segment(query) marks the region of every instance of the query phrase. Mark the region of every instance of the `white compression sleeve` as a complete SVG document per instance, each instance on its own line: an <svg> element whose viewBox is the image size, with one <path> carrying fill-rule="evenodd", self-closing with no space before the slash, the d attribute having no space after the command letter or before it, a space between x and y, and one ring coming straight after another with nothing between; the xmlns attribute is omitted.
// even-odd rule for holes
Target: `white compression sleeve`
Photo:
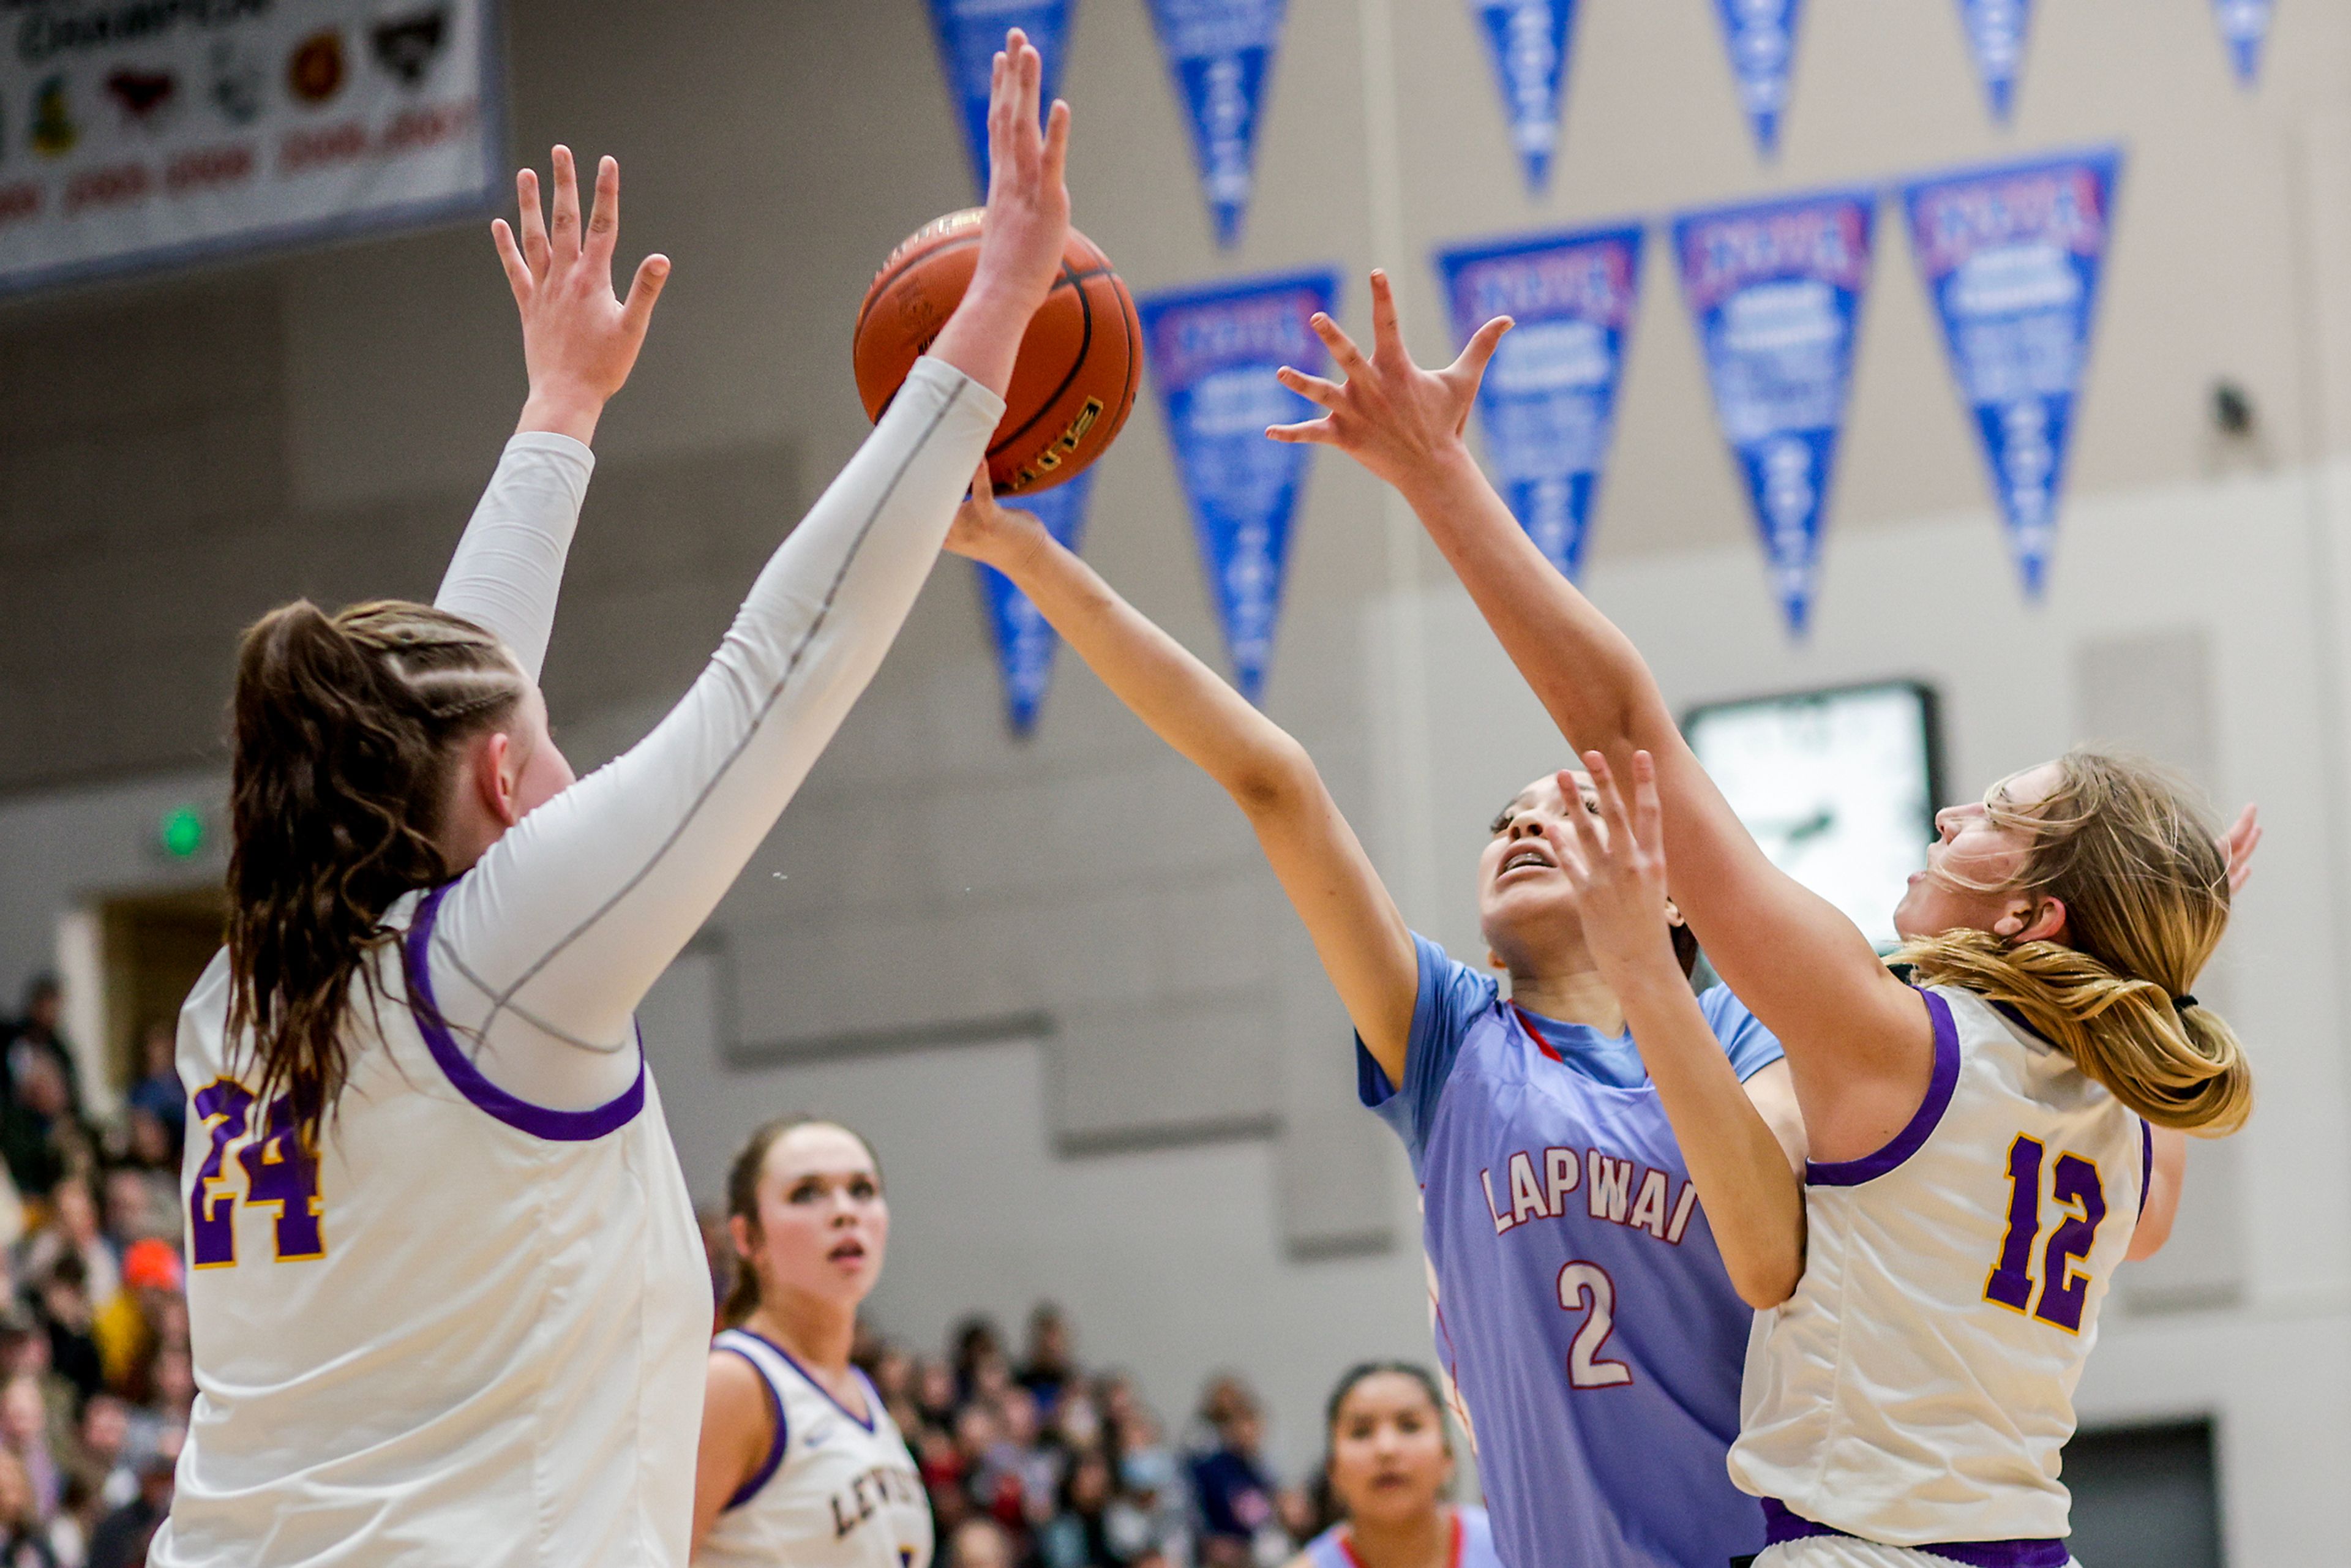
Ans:
<svg viewBox="0 0 2351 1568"><path fill-rule="evenodd" d="M469 620L499 636L513 652L528 680L538 682L551 632L565 562L594 464L593 451L572 437L547 432L524 432L512 436L455 553L435 601L436 607Z"/></svg>
<svg viewBox="0 0 2351 1568"><path fill-rule="evenodd" d="M448 894L436 924L432 953L436 988L448 1020L481 1041L479 1066L503 1090L552 1109L583 1109L625 1091L637 1071L628 1027L635 1006L723 897L872 676L914 603L1003 408L1000 398L950 367L920 360L874 433L766 565L718 651L681 703L637 747L542 806L503 837Z"/></svg>

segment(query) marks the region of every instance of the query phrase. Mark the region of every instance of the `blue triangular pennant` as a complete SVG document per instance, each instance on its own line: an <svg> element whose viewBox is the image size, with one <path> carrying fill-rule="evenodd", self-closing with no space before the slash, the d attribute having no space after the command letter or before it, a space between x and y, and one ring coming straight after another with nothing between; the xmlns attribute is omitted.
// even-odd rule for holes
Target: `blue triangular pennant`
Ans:
<svg viewBox="0 0 2351 1568"><path fill-rule="evenodd" d="M1520 157L1529 190L1543 190L1560 129L1562 98L1576 0L1468 0L1469 8L1480 24L1490 48L1511 144Z"/></svg>
<svg viewBox="0 0 2351 1568"><path fill-rule="evenodd" d="M1750 120L1760 149L1767 155L1776 153L1781 119L1787 103L1802 0L1717 0L1740 100Z"/></svg>
<svg viewBox="0 0 2351 1568"><path fill-rule="evenodd" d="M1745 478L1768 559L1773 590L1792 632L1801 635L1808 624L1840 429L1848 398L1858 313L1868 279L1875 193L1855 189L1682 214L1674 220L1673 235L1684 292L1701 341L1719 423Z"/></svg>
<svg viewBox="0 0 2351 1568"><path fill-rule="evenodd" d="M1259 700L1278 620L1291 517L1311 448L1266 439L1266 427L1313 418L1320 411L1273 379L1281 364L1319 374L1328 361L1322 342L1308 324L1313 313L1335 308L1337 275L1319 270L1154 296L1137 300L1151 368L1228 646L1237 688L1253 702Z"/></svg>
<svg viewBox="0 0 2351 1568"><path fill-rule="evenodd" d="M1458 342L1465 343L1485 321L1503 314L1515 319L1480 382L1478 403L1489 463L1511 510L1548 559L1572 580L1579 579L1592 509L1611 444L1614 408L1638 290L1643 229L1631 227L1525 237L1443 252L1437 258Z"/></svg>
<svg viewBox="0 0 2351 1568"><path fill-rule="evenodd" d="M2221 34L2230 52L2233 68L2241 85L2251 87L2257 81L2264 47L2273 17L2273 0L2214 0L2216 16Z"/></svg>
<svg viewBox="0 0 2351 1568"><path fill-rule="evenodd" d="M2029 27L2032 0L1959 0L1961 20L1994 120L2005 123L2011 116L2015 85L2021 70Z"/></svg>
<svg viewBox="0 0 2351 1568"><path fill-rule="evenodd" d="M943 68L964 131L981 200L985 202L988 177L988 141L987 122L994 58L1011 26L1021 27L1042 58L1041 103L1048 108L1058 95L1061 68L1067 50L1073 0L929 0Z"/></svg>
<svg viewBox="0 0 2351 1568"><path fill-rule="evenodd" d="M1049 685L1059 638L1031 601L1005 576L986 563L975 563L1002 677L1008 719L1017 735L1030 732ZM1058 542L1073 550L1080 549L1093 474L1088 468L1058 486L1009 500L1007 508L1032 512Z"/></svg>
<svg viewBox="0 0 2351 1568"><path fill-rule="evenodd" d="M2103 151L1936 177L1911 183L1904 193L1911 245L1941 324L1960 393L1975 416L2014 559L2028 596L2038 598L2045 583L2075 403L2088 359L2095 297L2108 238L2119 152Z"/></svg>
<svg viewBox="0 0 2351 1568"><path fill-rule="evenodd" d="M1238 243L1252 190L1256 146L1266 90L1285 19L1286 0L1151 0L1156 32L1187 112L1196 162L1220 246Z"/></svg>

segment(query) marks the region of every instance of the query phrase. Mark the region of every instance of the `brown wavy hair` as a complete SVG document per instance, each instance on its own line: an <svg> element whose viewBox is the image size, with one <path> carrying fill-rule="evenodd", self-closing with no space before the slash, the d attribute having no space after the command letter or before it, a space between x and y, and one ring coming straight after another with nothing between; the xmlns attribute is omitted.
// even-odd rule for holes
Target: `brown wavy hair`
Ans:
<svg viewBox="0 0 2351 1568"><path fill-rule="evenodd" d="M857 1140L872 1161L877 1185L883 1180L879 1156L862 1134L821 1115L792 1114L773 1119L754 1131L729 1166L726 1189L727 1217L743 1218L756 1237L759 1232L758 1186L767 1158L776 1141L805 1125L836 1126ZM760 1286L756 1269L731 1246L731 1227L728 1251L732 1274L719 1314L724 1326L738 1326L761 1304Z"/></svg>
<svg viewBox="0 0 2351 1568"><path fill-rule="evenodd" d="M2231 904L2227 855L2192 787L2145 759L2079 747L2057 760L2062 781L2044 800L2024 807L2008 806L1996 789L1985 804L1993 822L2026 833L2032 845L2016 880L2001 889L1946 878L1978 892L2021 890L2063 901L2067 940L2016 942L1967 928L1910 942L1892 960L1912 966L1917 983L1955 985L2011 1008L2126 1105L2155 1124L2218 1136L2238 1129L2252 1109L2252 1067L2228 1022L2189 993L2225 931Z"/></svg>
<svg viewBox="0 0 2351 1568"><path fill-rule="evenodd" d="M244 1041L257 1064L256 1097L289 1096L295 1124L311 1149L350 1073L344 1012L356 973L373 1008L381 1002L371 952L398 936L381 917L402 894L447 880L453 869L435 840L456 744L513 716L527 680L497 637L468 621L423 604L393 601L360 603L329 615L305 599L277 609L248 629L240 644L233 706L232 848L228 873L231 984L226 1038Z"/></svg>

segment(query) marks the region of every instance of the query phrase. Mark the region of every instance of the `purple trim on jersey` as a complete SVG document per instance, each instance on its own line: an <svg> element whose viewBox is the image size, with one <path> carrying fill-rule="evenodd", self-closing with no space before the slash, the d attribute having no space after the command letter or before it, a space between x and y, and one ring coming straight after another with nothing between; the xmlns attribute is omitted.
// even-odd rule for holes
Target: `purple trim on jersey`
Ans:
<svg viewBox="0 0 2351 1568"><path fill-rule="evenodd" d="M1937 1127L1954 1096L1960 1065L1960 1051L1954 1019L1948 1002L1931 990L1920 991L1932 1021L1934 1039L1934 1065L1927 1092L1908 1124L1880 1149L1862 1158L1840 1163L1807 1162L1806 1181L1810 1186L1859 1186L1895 1170L1919 1149Z"/></svg>
<svg viewBox="0 0 2351 1568"><path fill-rule="evenodd" d="M2138 1201L2138 1214L2143 1217L2149 1195L2153 1154L2151 1124L2141 1117L2142 1139L2142 1183Z"/></svg>
<svg viewBox="0 0 2351 1568"><path fill-rule="evenodd" d="M720 1511L730 1511L750 1501L777 1472L784 1456L788 1441L788 1427L780 1396L763 1368L739 1346L721 1344L713 1347L737 1355L751 1365L768 1399L774 1421L773 1434L767 1456L758 1469L731 1495Z"/></svg>
<svg viewBox="0 0 2351 1568"><path fill-rule="evenodd" d="M1999 1541L1940 1542L1905 1547L1900 1550L1928 1553L1973 1568L2067 1568L2072 1560L2064 1539L2012 1539ZM1796 1515L1782 1503L1768 1497L1761 1501L1767 1522L1767 1544L1775 1545L1809 1538L1864 1539Z"/></svg>
<svg viewBox="0 0 2351 1568"><path fill-rule="evenodd" d="M868 1417L859 1417L839 1400L824 1384L816 1378L785 1348L753 1330L738 1328L739 1332L767 1346L779 1356L814 1389L831 1403L845 1416L871 1435L877 1430L881 1404L871 1384L859 1370L852 1368L866 1389L869 1409Z"/></svg>
<svg viewBox="0 0 2351 1568"><path fill-rule="evenodd" d="M632 1085L613 1100L584 1110L566 1111L539 1106L512 1094L491 1083L453 1038L435 1001L429 973L430 935L442 900L455 884L453 881L433 890L420 902L402 946L413 998L410 1009L429 1051L455 1088L477 1108L507 1125L535 1137L554 1142L585 1142L601 1138L633 1121L644 1105L646 1076L641 1036L638 1042L639 1070Z"/></svg>

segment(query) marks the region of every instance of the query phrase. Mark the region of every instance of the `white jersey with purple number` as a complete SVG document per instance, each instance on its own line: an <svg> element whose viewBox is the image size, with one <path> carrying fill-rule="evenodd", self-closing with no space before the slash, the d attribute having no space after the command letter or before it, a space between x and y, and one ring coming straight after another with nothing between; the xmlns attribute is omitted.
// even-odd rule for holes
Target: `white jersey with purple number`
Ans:
<svg viewBox="0 0 2351 1568"><path fill-rule="evenodd" d="M862 1375L865 1414L852 1413L814 1380L783 1347L752 1332L732 1328L716 1336L715 1348L741 1356L759 1374L766 1390L774 1430L764 1461L726 1503L695 1557L701 1568L929 1568L934 1544L930 1507L924 1481L882 1399Z"/></svg>
<svg viewBox="0 0 2351 1568"><path fill-rule="evenodd" d="M1742 1489L1775 1501L1773 1537L1794 1539L1802 1521L1896 1547L1999 1541L2012 1550L2001 1561L2064 1563L2069 1495L2059 1479L2061 1451L2075 1427L2072 1394L2096 1336L2099 1306L2130 1242L2145 1192L2150 1148L2146 1124L2064 1053L1970 992L1941 987L1924 992L1934 1026L1935 1059L1928 1095L1909 1124L1874 1156L1808 1170L1806 1270L1792 1299L1757 1319L1731 1470Z"/></svg>
<svg viewBox="0 0 2351 1568"><path fill-rule="evenodd" d="M394 902L383 923L404 938L375 949L372 990L354 981L342 1033L350 1075L314 1158L292 1134L288 1101L256 1102L251 1053L226 1036L227 964L217 959L182 1011L177 1061L192 1096L185 1184L196 1401L171 1513L150 1556L156 1568L277 1568L415 1563L494 1568L684 1568L713 1302L698 1231L632 1021L635 1007L723 897L878 665L927 575L1003 403L955 369L920 360L872 434L768 561L701 677L644 740L522 818L453 883ZM590 465L587 448L562 436L516 436L460 546L437 602L496 632L535 681Z"/></svg>
<svg viewBox="0 0 2351 1568"><path fill-rule="evenodd" d="M1765 1540L1761 1509L1730 1485L1724 1460L1738 1428L1739 1378L1752 1315L1731 1286L1661 1103L1631 1040L1527 1014L1499 997L1497 985L1418 937L1419 984L1401 1087L1359 1048L1359 1092L1404 1136L1421 1186L1438 1358L1461 1403L1500 1558L1521 1568L1591 1564L1616 1568L1687 1568L1759 1551ZM1781 1059L1780 1045L1725 988L1702 996L1700 1007L1742 1081Z"/></svg>

